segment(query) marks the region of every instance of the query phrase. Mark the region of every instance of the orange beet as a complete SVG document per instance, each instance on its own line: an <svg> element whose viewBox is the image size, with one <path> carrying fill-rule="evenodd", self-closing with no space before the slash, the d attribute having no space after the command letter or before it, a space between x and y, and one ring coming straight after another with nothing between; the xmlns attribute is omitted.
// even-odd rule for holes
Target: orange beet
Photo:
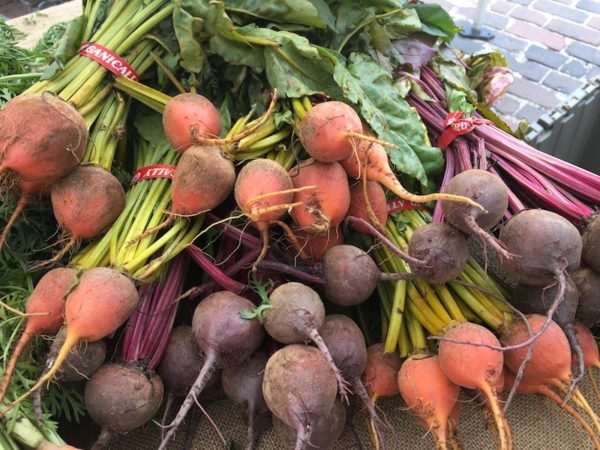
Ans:
<svg viewBox="0 0 600 450"><path fill-rule="evenodd" d="M581 322L577 321L575 323L575 329L576 337L581 347L584 358L584 363L586 367L600 367L600 354L596 340L590 329Z"/></svg>
<svg viewBox="0 0 600 450"><path fill-rule="evenodd" d="M350 190L346 173L339 163L324 163L309 159L292 168L289 172L292 178L294 188L303 188L315 185L315 189L307 189L294 193L293 203L301 202L302 205L294 207L291 214L295 222L301 229L314 234L327 232L330 228L334 228L342 222L348 211L350 204Z"/></svg>
<svg viewBox="0 0 600 450"><path fill-rule="evenodd" d="M368 181L366 187L367 197L373 212L380 225L384 227L388 217L386 197L383 189L379 183L372 181ZM367 204L363 188L363 183L359 182L352 186L350 191L351 195L351 199L350 208L348 212L349 216L357 217L369 222L376 226L369 215ZM370 233L370 230L362 224L354 224L353 222L352 227L357 231L363 233Z"/></svg>
<svg viewBox="0 0 600 450"><path fill-rule="evenodd" d="M68 268L58 268L50 271L41 278L26 303L25 314L37 314L28 317L23 333L16 345L10 360L7 364L0 386L0 401L3 399L18 359L32 338L41 334L55 335L60 329L64 322L65 294L76 276L76 270Z"/></svg>
<svg viewBox="0 0 600 450"><path fill-rule="evenodd" d="M117 218L125 206L125 193L123 187L116 177L106 170L96 166L89 165L78 167L66 177L60 180L52 186L51 198L54 214L60 226L76 239L87 239L95 237L111 225Z"/></svg>
<svg viewBox="0 0 600 450"><path fill-rule="evenodd" d="M535 342L532 357L523 373L523 382L527 384L549 384L553 380L569 381L571 376L571 350L566 336L560 327L553 320L546 330ZM522 343L529 339L527 328L523 322L517 321L511 325L502 338L503 344L508 346ZM504 357L506 366L513 372L517 372L528 351L528 347L522 347L517 349L505 351ZM541 315L529 315L527 318L533 333L537 332L546 321L546 317Z"/></svg>
<svg viewBox="0 0 600 450"><path fill-rule="evenodd" d="M307 153L316 160L323 162L332 162L339 161L350 156L359 141L355 138L348 136L347 132L362 133L363 129L360 118L353 108L343 102L335 101L327 101L316 105L308 112L301 122L299 128L299 134L301 142Z"/></svg>
<svg viewBox="0 0 600 450"><path fill-rule="evenodd" d="M402 363L397 353L384 353L384 343L376 343L367 348L367 364L362 379L368 392L374 403L377 398L384 397L389 397L399 394L397 378Z"/></svg>
<svg viewBox="0 0 600 450"><path fill-rule="evenodd" d="M205 97L201 95L193 93L184 93L174 96L166 105L163 114L163 125L166 136L174 149L181 153L185 152L189 147L195 143L198 137L205 137L214 138L218 137L221 131L221 126L220 117L217 108Z"/></svg>
<svg viewBox="0 0 600 450"><path fill-rule="evenodd" d="M439 345L438 353L440 365L446 376L453 382L462 387L480 390L485 396L496 423L501 450L509 447L510 432L505 418L499 407L496 389L499 379L502 375L504 361L503 352L482 346L452 342L443 338ZM461 323L450 328L443 334L445 338L477 344L485 344L491 346L500 347L500 343L494 334L482 326L471 323Z"/></svg>
<svg viewBox="0 0 600 450"><path fill-rule="evenodd" d="M322 259L324 254L332 247L343 244L344 238L340 226L339 226L334 229L330 229L326 233L315 235L301 231L298 232L296 236L303 252L311 259L317 261Z"/></svg>
<svg viewBox="0 0 600 450"><path fill-rule="evenodd" d="M83 118L71 105L51 93L21 95L7 102L0 111L0 173L10 170L31 182L55 181L66 175L79 164L88 141L88 132Z"/></svg>
<svg viewBox="0 0 600 450"><path fill-rule="evenodd" d="M65 320L67 335L51 369L39 379L37 383L24 394L8 406L2 413L13 407L51 380L60 368L74 346L81 341L98 341L115 331L126 321L136 308L138 301L138 293L132 281L124 275L114 269L101 267L96 267L86 271L80 276L76 285L67 297L65 305Z"/></svg>
<svg viewBox="0 0 600 450"><path fill-rule="evenodd" d="M234 188L235 180L235 170L232 162L226 158L219 147L211 146L191 146L183 155L177 165L172 183L172 212L181 215L196 215L213 209L226 199Z"/></svg>
<svg viewBox="0 0 600 450"><path fill-rule="evenodd" d="M427 429L431 431L436 443L436 448L445 448L447 438L449 418L460 394L460 387L447 378L441 368L437 356L418 354L410 357L403 363L398 374L398 385L400 394L412 413L424 421Z"/></svg>

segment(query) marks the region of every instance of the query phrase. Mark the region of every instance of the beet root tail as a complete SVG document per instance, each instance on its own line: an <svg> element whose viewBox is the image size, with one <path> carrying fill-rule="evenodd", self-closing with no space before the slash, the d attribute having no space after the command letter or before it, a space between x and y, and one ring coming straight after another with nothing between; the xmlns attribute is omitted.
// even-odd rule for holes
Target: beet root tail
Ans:
<svg viewBox="0 0 600 450"><path fill-rule="evenodd" d="M29 201L29 196L25 194L22 194L18 201L16 206L11 216L8 221L6 226L0 236L0 251L6 242L9 232L14 224L18 218L22 213L25 207Z"/></svg>
<svg viewBox="0 0 600 450"><path fill-rule="evenodd" d="M486 397L495 422L498 435L498 450L509 450L512 446L508 441L509 432L507 430L508 424L504 418L504 414L499 407L497 398L491 387L487 384L485 384L480 388Z"/></svg>
<svg viewBox="0 0 600 450"><path fill-rule="evenodd" d="M19 358L22 353L35 334L31 333L26 329L21 336L18 341L8 362L0 384L0 402L1 404L9 386L12 375L14 371Z"/></svg>
<svg viewBox="0 0 600 450"><path fill-rule="evenodd" d="M349 397L350 391L348 387L349 385L347 381L344 378L341 372L334 362L333 358L321 336L319 334L316 329L312 329L310 333L310 337L324 355L329 365L334 372L338 384L339 394L342 400L349 404Z"/></svg>
<svg viewBox="0 0 600 450"><path fill-rule="evenodd" d="M373 441L376 442L376 447L380 450L387 450L387 446L385 436L382 429L382 420L379 418L372 402L361 379L358 378L353 381L352 386L356 395L358 396L368 414Z"/></svg>
<svg viewBox="0 0 600 450"><path fill-rule="evenodd" d="M580 414L572 407L568 403L564 402L562 398L557 394L553 390L546 386L540 386L539 393L543 395L552 401L558 406L575 419L589 436L593 443L595 448L598 450L600 449L600 442L596 436L593 430Z"/></svg>
<svg viewBox="0 0 600 450"><path fill-rule="evenodd" d="M76 345L80 338L76 335L72 334L68 334L52 367L45 375L40 378L36 384L18 398L11 403L0 412L0 418L13 408L32 395L36 391L42 387L45 383L51 381L62 365L68 356L72 348Z"/></svg>
<svg viewBox="0 0 600 450"><path fill-rule="evenodd" d="M214 354L209 354L206 359L202 368L194 384L188 393L175 418L169 426L169 430L160 443L159 450L166 450L168 444L174 437L179 427L196 401L197 396L201 393L215 370L215 360L216 358Z"/></svg>

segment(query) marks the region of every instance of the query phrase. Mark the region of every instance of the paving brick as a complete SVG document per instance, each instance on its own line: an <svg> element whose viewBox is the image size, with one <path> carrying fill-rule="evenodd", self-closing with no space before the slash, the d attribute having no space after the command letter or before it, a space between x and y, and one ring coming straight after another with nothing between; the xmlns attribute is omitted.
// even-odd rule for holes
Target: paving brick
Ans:
<svg viewBox="0 0 600 450"><path fill-rule="evenodd" d="M492 3L490 7L492 11L495 11L502 14L508 14L515 6L514 4L503 0L499 0L493 3Z"/></svg>
<svg viewBox="0 0 600 450"><path fill-rule="evenodd" d="M457 12L456 17L463 17L469 19L469 20L473 20L475 16L476 8L474 7L461 7L457 9Z"/></svg>
<svg viewBox="0 0 600 450"><path fill-rule="evenodd" d="M502 49L510 51L520 51L524 50L529 44L528 42L510 35L499 31L495 33L495 37L489 42L495 46L499 47Z"/></svg>
<svg viewBox="0 0 600 450"><path fill-rule="evenodd" d="M558 4L554 1L542 0L538 0L533 4L533 8L537 9L537 10L549 13L555 16L558 16L575 22L582 23L586 20L589 14L581 10L571 7Z"/></svg>
<svg viewBox="0 0 600 450"><path fill-rule="evenodd" d="M505 29L508 24L509 19L506 15L498 14L491 12L489 12L484 15L483 19L483 23L494 28L499 29Z"/></svg>
<svg viewBox="0 0 600 450"><path fill-rule="evenodd" d="M592 16L588 21L586 24L588 26L595 29L600 30L600 16Z"/></svg>
<svg viewBox="0 0 600 450"><path fill-rule="evenodd" d="M544 79L543 84L553 89L567 94L571 93L581 86L583 82L568 76L553 71L548 74L548 76Z"/></svg>
<svg viewBox="0 0 600 450"><path fill-rule="evenodd" d="M561 50L566 46L565 38L559 34L547 30L520 20L515 19L514 23L509 27L508 32L529 40L541 43L547 47L556 50Z"/></svg>
<svg viewBox="0 0 600 450"><path fill-rule="evenodd" d="M577 7L587 11L593 12L599 14L600 14L600 1L594 0L581 0L577 2Z"/></svg>
<svg viewBox="0 0 600 450"><path fill-rule="evenodd" d="M567 53L578 58L583 60L594 64L600 66L600 50L596 47L595 47L578 42L571 42L567 48Z"/></svg>
<svg viewBox="0 0 600 450"><path fill-rule="evenodd" d="M535 45L531 45L526 52L526 56L528 60L534 61L556 69L566 62L567 57L555 51L546 49Z"/></svg>
<svg viewBox="0 0 600 450"><path fill-rule="evenodd" d="M31 12L31 9L25 5L19 2L12 1L5 5L0 8L0 16L10 19L22 16Z"/></svg>
<svg viewBox="0 0 600 450"><path fill-rule="evenodd" d="M494 109L496 109L500 114L509 116L514 114L520 107L521 103L516 97L511 96L507 94L500 101L494 105Z"/></svg>
<svg viewBox="0 0 600 450"><path fill-rule="evenodd" d="M521 78L517 78L513 84L509 87L508 92L520 98L527 100L540 106L546 109L553 109L559 102L559 100L554 92L540 85L539 83Z"/></svg>
<svg viewBox="0 0 600 450"><path fill-rule="evenodd" d="M600 68L593 66L587 74L586 78L589 80L591 80L595 78L600 77Z"/></svg>
<svg viewBox="0 0 600 450"><path fill-rule="evenodd" d="M550 69L547 67L532 61L527 61L521 62L516 59L513 53L508 53L505 55L509 64L509 68L515 72L520 74L527 79L535 81L539 81L547 74Z"/></svg>
<svg viewBox="0 0 600 450"><path fill-rule="evenodd" d="M530 124L536 122L546 111L535 106L531 104L527 103L514 115L519 120L526 119Z"/></svg>
<svg viewBox="0 0 600 450"><path fill-rule="evenodd" d="M561 34L572 38L578 41L582 41L594 45L600 45L600 33L596 30L580 25L576 25L565 20L556 18L553 18L546 26L546 28Z"/></svg>
<svg viewBox="0 0 600 450"><path fill-rule="evenodd" d="M573 59L561 67L560 70L562 72L572 76L572 77L579 78L586 74L588 70L582 62L578 60Z"/></svg>
<svg viewBox="0 0 600 450"><path fill-rule="evenodd" d="M510 14L510 16L524 21L533 23L537 25L543 25L549 20L548 16L544 14L522 6L517 6Z"/></svg>
<svg viewBox="0 0 600 450"><path fill-rule="evenodd" d="M466 53L474 53L484 49L483 41L474 39L470 39L464 38L458 35L457 34L452 43L452 47L457 48L461 50Z"/></svg>

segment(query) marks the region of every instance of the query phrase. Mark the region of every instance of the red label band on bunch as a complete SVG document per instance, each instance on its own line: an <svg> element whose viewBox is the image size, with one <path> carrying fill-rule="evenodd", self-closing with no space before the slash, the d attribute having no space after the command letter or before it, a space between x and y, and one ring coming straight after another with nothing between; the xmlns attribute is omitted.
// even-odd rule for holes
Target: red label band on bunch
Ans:
<svg viewBox="0 0 600 450"><path fill-rule="evenodd" d="M486 124L492 124L489 120L479 118L467 117L463 117L465 114L461 111L448 113L444 123L445 128L438 140L437 145L438 147L443 149L447 147L458 137L468 133L474 129L477 125Z"/></svg>
<svg viewBox="0 0 600 450"><path fill-rule="evenodd" d="M386 205L387 209L388 216L398 212L409 210L415 210L428 211L428 208L422 204L406 200L398 199L393 199L395 200L388 201Z"/></svg>
<svg viewBox="0 0 600 450"><path fill-rule="evenodd" d="M95 61L113 73L118 76L122 76L135 81L139 80L139 75L126 61L113 51L101 45L89 42L85 42L80 47L78 51L80 55L85 56Z"/></svg>
<svg viewBox="0 0 600 450"><path fill-rule="evenodd" d="M157 165L146 166L137 170L134 174L131 183L133 185L143 180L150 179L164 178L169 179L173 179L175 173L176 165L159 164Z"/></svg>

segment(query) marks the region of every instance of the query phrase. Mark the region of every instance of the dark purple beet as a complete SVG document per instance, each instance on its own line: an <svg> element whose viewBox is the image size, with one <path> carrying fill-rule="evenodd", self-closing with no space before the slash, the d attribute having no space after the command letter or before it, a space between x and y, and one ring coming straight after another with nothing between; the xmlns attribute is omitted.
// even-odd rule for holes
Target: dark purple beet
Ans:
<svg viewBox="0 0 600 450"><path fill-rule="evenodd" d="M582 240L577 228L566 219L555 213L540 209L524 210L515 215L505 224L500 233L500 238L509 252L517 256L511 260L500 259L501 267L509 276L520 283L535 286L549 287L556 282L556 292L545 313L547 317L543 326L529 339L519 345L528 345L545 331L552 321L555 313L563 300L567 284L567 273L575 270L579 267L582 249ZM573 378L572 388L582 378L582 371ZM576 352L579 347L575 339L570 337L571 344ZM582 355L578 351L578 359L581 365Z"/></svg>
<svg viewBox="0 0 600 450"><path fill-rule="evenodd" d="M546 286L556 280L558 273L570 272L575 270L579 267L582 249L582 242L577 228L566 219L556 213L539 209L521 211L511 218L503 227L500 234L500 238L510 252L519 256L510 261L501 261L502 267L508 275L518 282L534 286Z"/></svg>
<svg viewBox="0 0 600 450"><path fill-rule="evenodd" d="M175 398L187 395L196 380L197 376L203 365L205 359L196 341L193 333L191 327L185 326L173 328L166 350L156 371L162 380L167 393L167 397L161 424L164 427L172 405ZM207 389L213 386L219 381L221 373L220 370L215 370L205 385Z"/></svg>
<svg viewBox="0 0 600 450"><path fill-rule="evenodd" d="M325 297L332 303L343 306L352 306L363 302L369 298L375 290L380 278L381 273L376 263L366 252L352 245L337 245L328 250L323 257L323 270L326 281L324 289Z"/></svg>
<svg viewBox="0 0 600 450"><path fill-rule="evenodd" d="M319 417L313 427L310 437L311 448L322 450L330 449L343 432L346 424L347 415L346 410L342 402L337 398L329 415L325 417ZM273 415L273 424L274 430L287 447L294 447L297 438L297 434L296 430L292 428Z"/></svg>
<svg viewBox="0 0 600 450"><path fill-rule="evenodd" d="M221 381L223 389L228 398L241 406L243 418L248 423L248 436L246 450L254 449L256 443L257 435L262 425L264 426L269 410L264 398L262 390L262 386L265 367L268 359L266 352L263 348L259 348L249 359L239 365L224 369L222 374Z"/></svg>
<svg viewBox="0 0 600 450"><path fill-rule="evenodd" d="M585 324L588 328L592 328L600 324L600 276L590 268L579 268L570 275L577 286L579 293L579 304L576 316L578 320Z"/></svg>
<svg viewBox="0 0 600 450"><path fill-rule="evenodd" d="M484 210L477 208L466 203L462 203L445 200L441 200L441 205L445 220L465 233L476 236L486 245L491 246L502 259L510 259L510 254L500 246L497 240L487 232L500 222L508 206L508 189L499 177L489 172L478 169L471 169L462 172L450 179L443 192L451 194L464 196L473 200L482 206Z"/></svg>
<svg viewBox="0 0 600 450"><path fill-rule="evenodd" d="M197 342L206 358L198 376L182 405L168 432L159 446L159 450L165 450L168 444L174 436L177 429L212 376L215 370L234 366L239 364L251 356L254 351L260 346L264 337L264 330L257 319L244 319L241 315L242 311L252 310L255 306L252 302L229 291L219 291L207 297L199 303L195 310L192 322L192 328Z"/></svg>
<svg viewBox="0 0 600 450"><path fill-rule="evenodd" d="M268 334L278 342L285 344L314 342L323 353L337 377L342 398L347 399L347 391L346 382L333 360L319 333L325 318L325 311L323 303L317 292L302 283L294 282L288 282L274 289L269 297L270 309L266 309L263 314L263 324Z"/></svg>
<svg viewBox="0 0 600 450"><path fill-rule="evenodd" d="M369 415L370 419L374 425L381 450L387 449L384 433L381 428L382 423L377 414L361 379L367 364L367 349L363 334L354 321L345 315L327 315L321 330L321 334L325 343L328 347L335 363L341 371L343 376L347 379Z"/></svg>
<svg viewBox="0 0 600 450"><path fill-rule="evenodd" d="M57 378L64 382L74 382L88 379L97 369L101 367L106 357L106 344L103 340L93 342L82 342L73 348L58 373ZM66 328L63 327L54 338L50 351L49 358L55 359L64 342L66 335Z"/></svg>
<svg viewBox="0 0 600 450"><path fill-rule="evenodd" d="M266 365L263 383L263 391L266 402L271 412L287 425L296 430L296 450L304 450L310 445L311 439L310 433L313 426L321 419L328 416L331 412L336 398L337 388L337 379L323 353L313 347L302 345L293 344L280 349L270 357Z"/></svg>
<svg viewBox="0 0 600 450"><path fill-rule="evenodd" d="M411 256L427 263L427 267L410 265L414 274L431 284L444 283L454 279L462 272L468 260L470 253L466 238L459 230L445 223L431 223L420 227L415 230L409 242L409 247L408 251Z"/></svg>
<svg viewBox="0 0 600 450"><path fill-rule="evenodd" d="M160 407L163 397L163 387L161 379L153 371L143 368L136 364L109 363L97 370L86 384L84 395L86 408L89 415L102 429L100 436L92 448L94 450L107 448L112 435L125 433L140 427L149 421L157 412Z"/></svg>
<svg viewBox="0 0 600 450"><path fill-rule="evenodd" d="M177 397L186 396L193 385L204 362L204 357L196 341L193 333L191 327L185 326L180 326L173 329L166 350L156 371L161 378L164 384L166 392ZM206 387L214 385L218 380L219 373L215 371L214 375L207 381Z"/></svg>
<svg viewBox="0 0 600 450"><path fill-rule="evenodd" d="M544 315L547 311L556 297L558 289L557 283L547 288L520 284L514 289L510 298L510 302L518 309L525 314L539 314ZM569 276L563 300L557 309L553 319L562 328L574 321L579 301L579 293L575 283Z"/></svg>
<svg viewBox="0 0 600 450"><path fill-rule="evenodd" d="M600 220L597 215L586 227L582 236L583 245L582 260L596 272L600 273Z"/></svg>

